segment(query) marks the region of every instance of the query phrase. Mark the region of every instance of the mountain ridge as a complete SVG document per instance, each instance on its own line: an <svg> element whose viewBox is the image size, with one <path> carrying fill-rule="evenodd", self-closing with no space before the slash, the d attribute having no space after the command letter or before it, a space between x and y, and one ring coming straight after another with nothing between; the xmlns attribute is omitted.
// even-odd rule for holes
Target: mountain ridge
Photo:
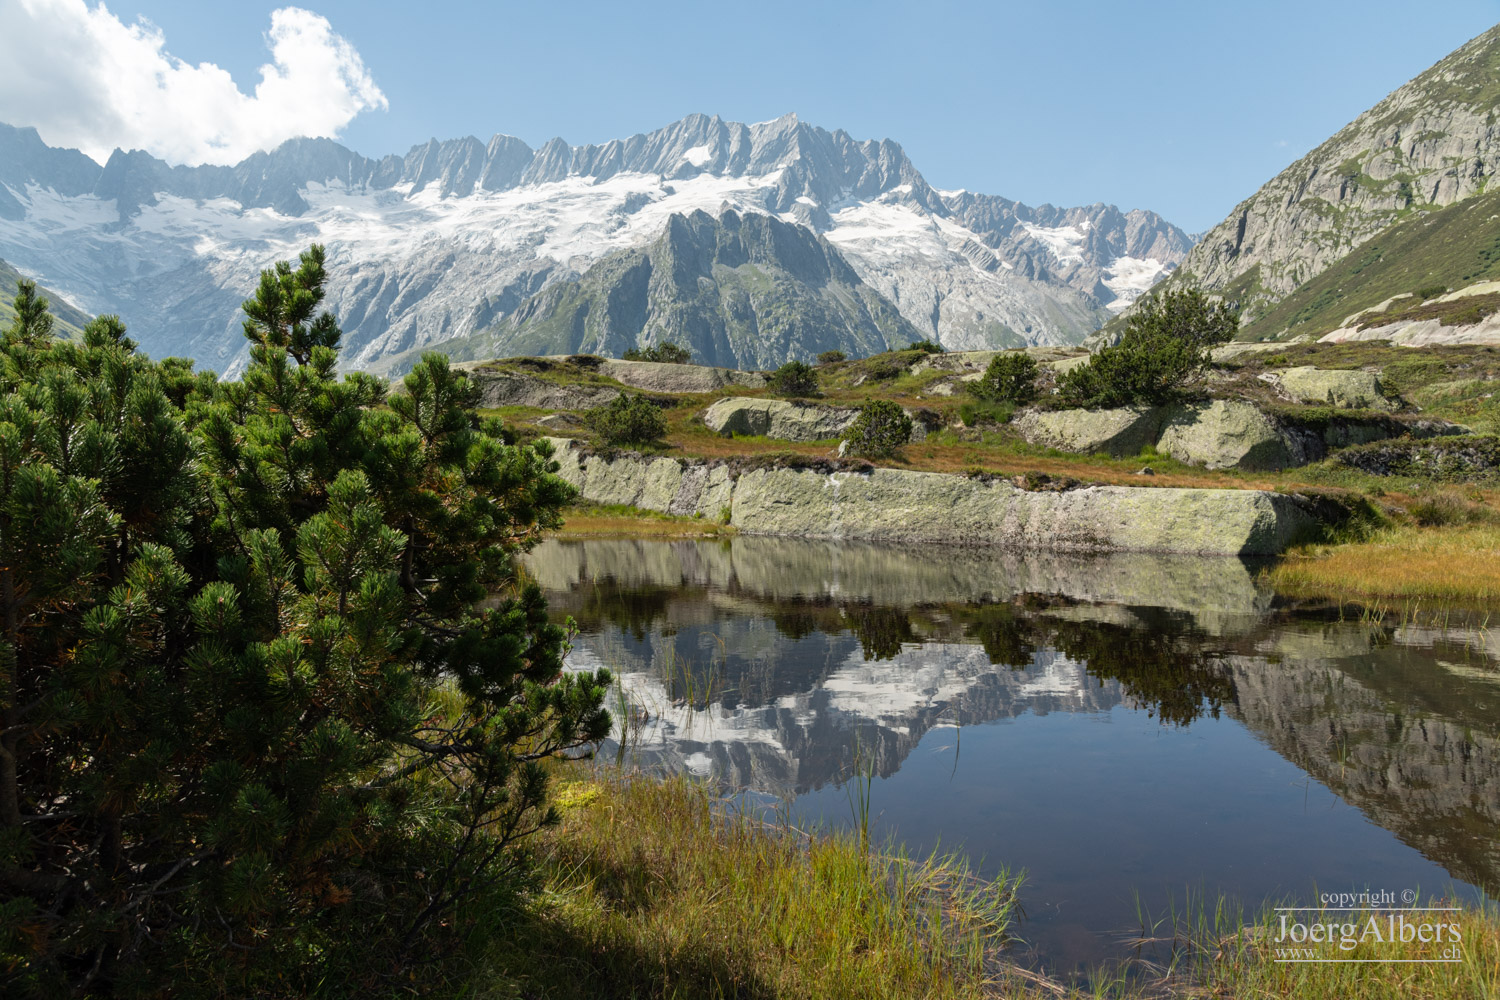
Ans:
<svg viewBox="0 0 1500 1000"><path fill-rule="evenodd" d="M574 278L608 253L654 241L670 215L704 211L764 212L827 236L866 283L890 300L918 330L955 348L994 346L1014 335L1027 343L1074 343L1184 258L1191 242L1185 233L1153 213L1104 205L1034 208L996 196L933 190L894 140L862 140L807 124L792 114L751 126L695 114L653 132L577 147L555 138L535 149L513 136L428 141L402 155L368 159L328 139L296 139L230 167L173 167L144 153L115 151L102 167L79 152L48 148L34 130L0 126L0 251L94 312L120 312L152 353L186 355L231 374L244 359L236 309L261 268L318 240L328 245L333 305L346 328L347 363L355 367L477 333L551 282Z"/></svg>

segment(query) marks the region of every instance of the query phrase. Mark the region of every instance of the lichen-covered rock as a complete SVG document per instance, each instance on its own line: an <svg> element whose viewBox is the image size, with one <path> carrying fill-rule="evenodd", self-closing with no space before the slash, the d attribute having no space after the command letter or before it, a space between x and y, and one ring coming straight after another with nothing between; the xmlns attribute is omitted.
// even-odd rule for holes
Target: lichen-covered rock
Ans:
<svg viewBox="0 0 1500 1000"><path fill-rule="evenodd" d="M556 383L522 373L490 366L489 362L454 363L453 368L464 372L481 390L479 406L489 408L507 406L527 406L558 410L586 410L607 404L620 395L620 390L611 386Z"/></svg>
<svg viewBox="0 0 1500 1000"><path fill-rule="evenodd" d="M793 469L757 470L743 474L735 487L732 524L743 532L826 538L999 545L1006 548L1063 551L1145 551L1237 555L1275 554L1309 533L1317 522L1291 498L1263 491L1092 487L1063 492L1027 492L1002 481L987 482L951 475L876 468L868 473L822 473Z"/></svg>
<svg viewBox="0 0 1500 1000"><path fill-rule="evenodd" d="M940 354L930 354L912 366L911 373L916 374L929 370L953 372L983 372L990 362L1001 351L987 350L977 351L952 351Z"/></svg>
<svg viewBox="0 0 1500 1000"><path fill-rule="evenodd" d="M623 384L647 391L673 393L702 393L711 392L727 386L736 385L748 388L762 388L765 384L765 377L758 373L696 365L616 360L605 360L599 367L599 373Z"/></svg>
<svg viewBox="0 0 1500 1000"><path fill-rule="evenodd" d="M574 441L550 438L563 476L591 502L629 504L654 510L716 518L729 510L732 524L744 533L831 539L997 546L1016 550L1102 552L1119 551L1247 555L1275 555L1316 529L1317 521L1295 498L1262 491L1091 487L1055 492L1029 492L1002 480L987 481L954 475L879 469L864 472L782 468L750 470L735 478L728 466L626 455L614 458L586 454Z"/></svg>
<svg viewBox="0 0 1500 1000"><path fill-rule="evenodd" d="M733 480L726 468L687 463L671 458L648 458L637 455L623 455L612 458L587 454L575 440L560 438L548 438L560 467L558 475L579 490L581 496L591 502L603 504L622 504L687 516L718 517L732 502Z"/></svg>
<svg viewBox="0 0 1500 1000"><path fill-rule="evenodd" d="M796 442L819 441L838 437L856 417L857 410L804 404L786 401L739 397L718 400L705 411L704 424L717 433L725 435L735 434L767 437Z"/></svg>
<svg viewBox="0 0 1500 1000"><path fill-rule="evenodd" d="M1179 461L1212 469L1235 467L1256 470L1276 470L1297 464L1297 459L1276 423L1250 403L1216 400L1211 402L1175 406L1167 410L1156 447Z"/></svg>
<svg viewBox="0 0 1500 1000"><path fill-rule="evenodd" d="M1027 442L1037 446L1084 454L1102 452L1117 456L1132 455L1154 442L1161 425L1161 410L1142 407L1097 410L1076 409L1048 411L1028 410L1013 419L1011 427Z"/></svg>
<svg viewBox="0 0 1500 1000"><path fill-rule="evenodd" d="M1287 369L1274 373L1274 377L1287 394L1300 402L1325 405L1346 409L1395 409L1394 404L1383 396L1378 378L1374 373L1360 370L1324 370L1309 366Z"/></svg>

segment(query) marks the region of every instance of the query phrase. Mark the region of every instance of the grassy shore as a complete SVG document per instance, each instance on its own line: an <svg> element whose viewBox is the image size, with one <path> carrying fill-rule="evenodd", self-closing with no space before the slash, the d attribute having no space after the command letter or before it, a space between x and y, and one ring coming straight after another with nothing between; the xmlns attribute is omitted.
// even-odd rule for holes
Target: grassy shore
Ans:
<svg viewBox="0 0 1500 1000"><path fill-rule="evenodd" d="M1103 997L1179 1000L1190 998L1288 997L1309 1000L1371 1000L1400 997L1449 1000L1500 996L1500 917L1470 909L1453 916L1462 929L1463 957L1453 964L1283 964L1275 961L1276 914L1247 923L1222 902L1142 929L1145 936L1171 941L1178 958L1171 968L1142 967L1083 986L1066 986L1009 963L1003 946L1017 927L1018 880L980 881L956 855L913 860L897 851L870 851L857 834L813 834L728 810L690 782L580 770L567 774L558 796L564 820L534 845L540 880L526 903L487 931L466 996L576 1000L600 998L861 998L978 998ZM1367 944L1338 958L1388 957Z"/></svg>
<svg viewBox="0 0 1500 1000"><path fill-rule="evenodd" d="M1378 530L1369 539L1303 548L1288 555L1267 573L1268 582L1279 592L1291 596L1380 605L1398 603L1411 609L1424 602L1429 609L1444 606L1479 608L1500 604L1500 526L1486 523L1442 526L1394 525Z"/></svg>
<svg viewBox="0 0 1500 1000"><path fill-rule="evenodd" d="M907 858L897 853L869 852L857 835L817 835L718 808L702 789L682 780L594 776L561 787L562 824L536 845L544 881L521 925L498 938L478 979L507 985L485 995L558 998L850 998L983 998L1031 990L1030 977L1021 972L996 971L995 955L1011 920L1016 885L1011 881L980 882L955 857Z"/></svg>

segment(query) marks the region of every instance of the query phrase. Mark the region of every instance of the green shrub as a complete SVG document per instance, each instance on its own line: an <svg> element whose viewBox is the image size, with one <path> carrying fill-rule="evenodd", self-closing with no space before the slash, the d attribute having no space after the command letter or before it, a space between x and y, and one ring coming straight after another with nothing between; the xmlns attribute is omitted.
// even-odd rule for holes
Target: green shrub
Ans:
<svg viewBox="0 0 1500 1000"><path fill-rule="evenodd" d="M1142 299L1129 319L1120 343L1100 350L1089 363L1066 372L1059 381L1059 395L1065 406L1103 408L1140 404L1157 405L1174 400L1188 383L1200 376L1209 365L1209 348L1232 338L1239 325L1236 311L1221 301L1213 301L1197 288L1165 291Z"/></svg>
<svg viewBox="0 0 1500 1000"><path fill-rule="evenodd" d="M844 435L848 454L876 458L891 456L910 440L913 428L912 420L897 403L887 400L872 400L862 405L858 414Z"/></svg>
<svg viewBox="0 0 1500 1000"><path fill-rule="evenodd" d="M904 349L919 351L929 354L939 354L946 353L946 349L939 344L931 340L923 339L911 343Z"/></svg>
<svg viewBox="0 0 1500 1000"><path fill-rule="evenodd" d="M1473 520L1473 514L1470 508L1460 501L1446 494L1436 494L1416 501L1408 509L1408 513L1418 525L1425 527L1437 527L1463 524Z"/></svg>
<svg viewBox="0 0 1500 1000"><path fill-rule="evenodd" d="M606 405L596 408L588 414L586 420L591 429L609 444L644 444L659 440L666 432L666 421L661 409L644 396L637 394L622 394Z"/></svg>
<svg viewBox="0 0 1500 1000"><path fill-rule="evenodd" d="M887 355L873 358L866 362L865 373L870 380L881 381L895 379L906 373L907 369L898 358Z"/></svg>
<svg viewBox="0 0 1500 1000"><path fill-rule="evenodd" d="M781 396L810 396L818 393L818 380L815 370L805 362L794 360L781 365L768 379L768 387L772 393Z"/></svg>
<svg viewBox="0 0 1500 1000"><path fill-rule="evenodd" d="M672 342L663 343L643 348L631 348L622 355L622 360L682 364L690 363L692 355L689 349Z"/></svg>
<svg viewBox="0 0 1500 1000"><path fill-rule="evenodd" d="M1447 285L1436 284L1420 288L1415 291L1415 297L1420 300L1424 300L1438 296L1447 293Z"/></svg>
<svg viewBox="0 0 1500 1000"><path fill-rule="evenodd" d="M265 272L244 310L250 361L239 381L223 381L141 355L116 316L98 317L74 343L52 339L44 301L23 294L0 352L0 708L0 991L9 996L360 996L398 967L423 968L470 932L473 897L516 882L516 841L552 821L543 758L581 750L610 731L602 703L608 673L562 674L565 632L549 620L540 591L517 574L514 555L561 522L560 509L573 497L546 445L519 446L499 420L476 417L480 389L439 354L426 354L396 393L370 375L338 372L339 324L324 310L324 251L318 246Z"/></svg>
<svg viewBox="0 0 1500 1000"><path fill-rule="evenodd" d="M1033 358L1023 352L1003 352L993 358L980 379L968 384L968 391L979 399L996 402L1006 402L1023 405L1036 399L1036 380L1039 367Z"/></svg>
<svg viewBox="0 0 1500 1000"><path fill-rule="evenodd" d="M834 349L822 352L817 357L817 362L822 365L827 365L839 363L846 360L846 354L840 350Z"/></svg>

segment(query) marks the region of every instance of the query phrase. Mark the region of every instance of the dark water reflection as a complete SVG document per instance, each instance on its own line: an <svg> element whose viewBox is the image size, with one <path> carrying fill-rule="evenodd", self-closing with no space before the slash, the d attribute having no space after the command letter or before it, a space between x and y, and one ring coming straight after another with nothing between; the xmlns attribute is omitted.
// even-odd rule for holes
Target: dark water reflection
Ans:
<svg viewBox="0 0 1500 1000"><path fill-rule="evenodd" d="M876 834L897 836L914 850L961 846L976 860L1026 871L1024 936L1037 961L1061 973L1124 957L1141 908L1158 914L1190 893L1229 893L1253 909L1272 898L1314 902L1318 891L1368 889L1474 892L1500 882L1500 636L1481 628L1384 627L1276 607L1239 560L1131 556L1089 559L742 538L730 542L548 541L528 557L528 568L581 628L574 662L611 666L634 707L625 724L628 752L639 764L697 776L723 790L789 802L796 816L834 824L851 821L846 782L858 757L875 771Z"/></svg>

